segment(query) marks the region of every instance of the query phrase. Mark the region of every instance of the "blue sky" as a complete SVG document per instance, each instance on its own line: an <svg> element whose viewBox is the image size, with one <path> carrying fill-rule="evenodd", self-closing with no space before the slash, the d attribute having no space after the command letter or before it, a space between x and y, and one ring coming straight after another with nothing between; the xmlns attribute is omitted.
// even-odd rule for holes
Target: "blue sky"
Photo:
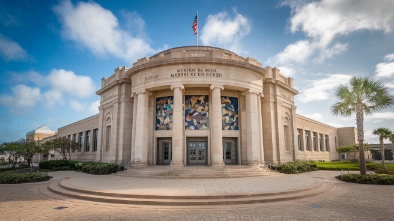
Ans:
<svg viewBox="0 0 394 221"><path fill-rule="evenodd" d="M367 76L383 82L394 95L394 12L394 0L371 1L367 0L271 1L249 0L245 1L225 0L206 0L184 1L178 0L156 1L149 0L133 1L61 1L43 0L37 1L5 0L0 3L0 142L17 140L25 137L26 132L45 124L55 130L60 127L98 113L99 97L94 93L100 88L101 78L112 75L114 69L120 66L131 66L140 57L148 57L167 48L195 45L195 38L191 26L197 9L199 17L199 44L218 47L233 51L244 57L254 57L265 66L278 67L283 75L294 78L295 87L301 93L296 97L297 113L334 126L356 126L354 116L346 118L333 116L329 110L336 100L332 93L338 85L347 83L352 76ZM378 142L370 131L379 127L386 127L394 131L394 106L365 118L365 137L367 142Z"/></svg>

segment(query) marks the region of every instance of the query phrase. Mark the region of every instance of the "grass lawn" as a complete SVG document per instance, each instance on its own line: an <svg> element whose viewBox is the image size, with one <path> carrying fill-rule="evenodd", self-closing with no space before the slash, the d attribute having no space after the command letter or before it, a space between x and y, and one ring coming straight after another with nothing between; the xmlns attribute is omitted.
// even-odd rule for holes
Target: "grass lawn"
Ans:
<svg viewBox="0 0 394 221"><path fill-rule="evenodd" d="M360 169L358 163L348 162L344 162L340 161L338 162L314 162L320 170L352 170L356 171Z"/></svg>
<svg viewBox="0 0 394 221"><path fill-rule="evenodd" d="M359 167L359 163L355 163L346 161L341 161L337 162L314 162L320 170L351 170L356 171L360 169ZM381 168L381 163L377 163L377 162L372 163L368 162L367 164L366 162L367 167L374 167ZM387 164L386 162L386 169L389 170L394 170L394 164Z"/></svg>

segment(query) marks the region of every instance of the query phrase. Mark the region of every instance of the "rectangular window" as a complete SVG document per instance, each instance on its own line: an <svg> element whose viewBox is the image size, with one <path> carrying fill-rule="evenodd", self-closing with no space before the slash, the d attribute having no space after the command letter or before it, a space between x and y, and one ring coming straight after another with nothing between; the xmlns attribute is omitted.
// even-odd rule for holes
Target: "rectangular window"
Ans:
<svg viewBox="0 0 394 221"><path fill-rule="evenodd" d="M288 138L287 128L288 128L285 124L284 126L284 140L285 150L289 151Z"/></svg>
<svg viewBox="0 0 394 221"><path fill-rule="evenodd" d="M326 151L329 151L330 150L329 145L329 136L327 135L325 135L325 143Z"/></svg>
<svg viewBox="0 0 394 221"><path fill-rule="evenodd" d="M77 134L73 134L72 139L72 141L77 142Z"/></svg>
<svg viewBox="0 0 394 221"><path fill-rule="evenodd" d="M317 151L317 133L315 132L313 132L313 150L316 151Z"/></svg>
<svg viewBox="0 0 394 221"><path fill-rule="evenodd" d="M79 152L83 151L82 150L83 144L83 132L80 132L78 138L79 136L78 140L79 146Z"/></svg>
<svg viewBox="0 0 394 221"><path fill-rule="evenodd" d="M298 150L302 151L302 143L301 138L302 140L301 134L302 136L301 131L301 129L297 129L298 135Z"/></svg>
<svg viewBox="0 0 394 221"><path fill-rule="evenodd" d="M98 129L94 129L93 132L93 152L96 152L97 151L97 147L98 133Z"/></svg>
<svg viewBox="0 0 394 221"><path fill-rule="evenodd" d="M324 151L323 144L323 134L319 134L319 141L320 151Z"/></svg>
<svg viewBox="0 0 394 221"><path fill-rule="evenodd" d="M310 148L310 141L309 136L310 138L310 131L305 131L305 136L306 146L306 150L308 151L312 150Z"/></svg>
<svg viewBox="0 0 394 221"><path fill-rule="evenodd" d="M71 139L71 135L68 135L67 137L70 141Z"/></svg>
<svg viewBox="0 0 394 221"><path fill-rule="evenodd" d="M90 131L91 130L85 132L85 151L88 152L90 151Z"/></svg>
<svg viewBox="0 0 394 221"><path fill-rule="evenodd" d="M110 149L111 132L111 126L107 126L106 131L106 151L109 151Z"/></svg>

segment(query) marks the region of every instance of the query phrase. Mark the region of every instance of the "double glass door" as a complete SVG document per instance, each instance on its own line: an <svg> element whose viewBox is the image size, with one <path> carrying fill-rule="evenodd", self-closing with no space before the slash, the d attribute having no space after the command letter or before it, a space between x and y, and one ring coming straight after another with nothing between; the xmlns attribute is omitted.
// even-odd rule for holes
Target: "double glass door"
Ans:
<svg viewBox="0 0 394 221"><path fill-rule="evenodd" d="M207 164L207 142L205 141L189 141L187 142L188 150L188 164L191 165L203 165Z"/></svg>

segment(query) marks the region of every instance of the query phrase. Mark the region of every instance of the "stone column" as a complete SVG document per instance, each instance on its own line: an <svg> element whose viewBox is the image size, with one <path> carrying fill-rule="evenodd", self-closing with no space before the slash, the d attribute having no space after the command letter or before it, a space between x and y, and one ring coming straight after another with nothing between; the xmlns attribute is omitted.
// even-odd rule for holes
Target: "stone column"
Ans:
<svg viewBox="0 0 394 221"><path fill-rule="evenodd" d="M257 93L250 90L242 94L246 95L246 114L247 146L247 164L252 165L256 163L255 160L260 158L260 133L258 106L258 93Z"/></svg>
<svg viewBox="0 0 394 221"><path fill-rule="evenodd" d="M183 142L184 132L184 127L183 104L183 94L182 89L183 91L184 87L182 84L173 84L175 85L171 85L171 88L174 92L173 115L172 138L172 162L173 166L182 166L184 165L183 158L183 152L184 146L183 148L184 140Z"/></svg>
<svg viewBox="0 0 394 221"><path fill-rule="evenodd" d="M146 91L141 91L143 92L137 92L138 102L136 110L136 120L135 145L134 159L133 160L137 159L141 160L138 162L138 166L146 166L147 164L148 142L148 102L150 93Z"/></svg>
<svg viewBox="0 0 394 221"><path fill-rule="evenodd" d="M210 87L212 91L212 108L211 106L212 118L210 119L211 143L210 141L211 165L213 166L219 166L221 165L223 160L222 127L222 122L221 99L221 91L219 90L224 90L223 85L211 85Z"/></svg>
<svg viewBox="0 0 394 221"><path fill-rule="evenodd" d="M138 100L138 96L137 94L133 94L133 116L132 123L133 121L132 129L131 152L131 160L132 162L135 158L135 146L136 122Z"/></svg>

